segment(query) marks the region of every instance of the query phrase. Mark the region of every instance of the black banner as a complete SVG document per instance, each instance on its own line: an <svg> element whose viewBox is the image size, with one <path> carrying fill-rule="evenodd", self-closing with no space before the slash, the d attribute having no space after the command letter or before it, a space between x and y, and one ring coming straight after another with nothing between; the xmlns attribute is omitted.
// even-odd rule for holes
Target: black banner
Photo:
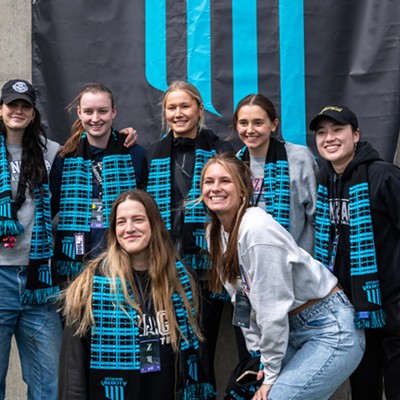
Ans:
<svg viewBox="0 0 400 400"><path fill-rule="evenodd" d="M400 2L391 0L281 0L275 1L239 0L145 0L141 1L103 0L35 0L32 5L33 21L33 82L39 93L39 108L48 127L48 136L62 143L67 139L74 115L68 116L65 109L86 82L100 81L109 86L117 97L118 112L115 127L134 126L139 132L139 142L145 146L161 135L161 101L163 92L173 80L187 80L199 87L205 104L207 125L223 137L232 131L231 121L235 105L245 94L261 92L273 101L281 117L281 133L286 140L308 145L314 149L314 135L308 131L308 121L327 103L347 104L359 116L362 139L370 141L387 161L393 160L400 129L400 23Z"/></svg>

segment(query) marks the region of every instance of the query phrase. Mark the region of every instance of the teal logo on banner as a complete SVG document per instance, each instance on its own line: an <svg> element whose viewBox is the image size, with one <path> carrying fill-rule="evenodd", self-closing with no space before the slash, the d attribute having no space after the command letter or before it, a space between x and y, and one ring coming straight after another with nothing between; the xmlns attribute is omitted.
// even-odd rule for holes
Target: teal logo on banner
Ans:
<svg viewBox="0 0 400 400"><path fill-rule="evenodd" d="M285 140L306 145L306 119L304 44L304 0L279 0L280 79L281 109L281 131ZM233 107L248 93L258 93L258 67L259 63L258 51L262 51L258 46L257 17L257 0L232 0L231 10L232 16L232 77ZM206 110L220 117L220 113L214 106L212 101L213 87L212 89L211 50L212 37L211 28L211 0L204 0L200 3L194 0L187 0L186 5L187 55L187 80L195 85L201 92ZM168 88L167 64L166 0L145 0L145 71L147 81L158 90L164 91Z"/></svg>

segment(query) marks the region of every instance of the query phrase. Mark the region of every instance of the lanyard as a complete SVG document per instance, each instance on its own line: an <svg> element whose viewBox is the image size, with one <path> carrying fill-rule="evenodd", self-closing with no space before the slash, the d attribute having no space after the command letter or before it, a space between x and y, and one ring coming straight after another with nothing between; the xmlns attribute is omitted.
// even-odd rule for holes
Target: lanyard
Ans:
<svg viewBox="0 0 400 400"><path fill-rule="evenodd" d="M103 187L102 168L102 164L103 163L92 160L92 170L94 177L94 179L97 184L99 188L99 199L103 198L102 197Z"/></svg>
<svg viewBox="0 0 400 400"><path fill-rule="evenodd" d="M264 179L262 179L262 183L259 191L257 195L257 197L253 203L254 206L258 206L261 196L263 192L264 186ZM253 195L253 199L254 201L254 197Z"/></svg>
<svg viewBox="0 0 400 400"><path fill-rule="evenodd" d="M334 174L333 179L333 206L336 200L339 201L337 207L334 207L333 224L334 222L334 236L333 240L330 245L331 249L328 264L328 268L333 273L335 264L338 247L340 236L338 227L341 223L342 213L342 200L337 193L337 181L338 179L336 174ZM340 182L340 176L339 179Z"/></svg>
<svg viewBox="0 0 400 400"><path fill-rule="evenodd" d="M145 314L150 315L152 309L151 292L149 289L150 279L148 275L145 283L145 287L143 289L141 278L136 270L134 270L134 276L135 282L139 296L140 300L140 305L142 309L142 310Z"/></svg>

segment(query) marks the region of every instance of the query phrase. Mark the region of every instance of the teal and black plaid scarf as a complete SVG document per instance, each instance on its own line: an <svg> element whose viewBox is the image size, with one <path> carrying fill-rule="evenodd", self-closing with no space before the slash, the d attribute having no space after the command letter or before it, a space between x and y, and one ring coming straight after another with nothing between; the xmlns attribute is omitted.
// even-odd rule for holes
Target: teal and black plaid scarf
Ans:
<svg viewBox="0 0 400 400"><path fill-rule="evenodd" d="M289 168L286 150L284 144L271 137L268 150L266 157L264 169L264 195L266 207L266 211L287 230L290 231L290 185ZM248 148L246 146L237 154L239 159L249 163L250 159Z"/></svg>
<svg viewBox="0 0 400 400"><path fill-rule="evenodd" d="M55 256L58 270L60 275L74 276L82 270L84 256L89 250L91 225L92 183L92 155L85 131L81 138L77 152L70 154L65 157L62 176L60 200L59 222L56 237ZM136 189L136 181L134 167L128 150L123 145L124 140L118 132L113 130L105 151L105 155L102 161L103 194L102 198L103 204L104 227L109 228L109 217L113 201L117 198L119 194L127 190ZM84 255L78 251L81 239L83 243Z"/></svg>
<svg viewBox="0 0 400 400"><path fill-rule="evenodd" d="M205 164L217 150L212 149L205 133L201 131L196 140L194 173L191 187L186 200L183 233L183 261L196 271L209 269L209 262L206 251L205 234L204 227L208 218L203 204L194 204L193 201L200 197L200 180L201 172ZM168 230L171 231L171 150L173 135L170 133L162 138L154 152L155 156L151 161L149 168L147 191L155 199Z"/></svg>
<svg viewBox="0 0 400 400"><path fill-rule="evenodd" d="M35 219L32 233L26 289L21 298L22 303L27 304L44 304L53 301L59 292L59 288L57 280L57 276L51 260L53 255L52 244L52 233L50 203L50 195L48 182L46 174L45 180L37 187L33 189L35 204ZM11 187L7 153L4 136L0 134L0 237L4 238L9 236L16 237L24 233L24 228L18 220L17 211L14 206L11 195ZM41 160L45 169L44 159Z"/></svg>
<svg viewBox="0 0 400 400"><path fill-rule="evenodd" d="M353 184L349 189L349 214L350 236L350 269L352 300L356 311L355 320L355 326L360 329L367 328L380 328L384 326L386 318L382 308L380 285L376 257L372 222L370 208L367 166L362 163L353 173L352 180ZM315 253L315 258L328 267L330 255L329 250L332 241L328 191L329 175L328 174L318 182L318 190L316 206Z"/></svg>
<svg viewBox="0 0 400 400"><path fill-rule="evenodd" d="M110 278L98 274L94 277L92 301L92 307L95 324L91 331L90 390L93 399L104 399L108 398L123 399L137 398L140 391L140 325L138 312L125 301L119 278L116 283L117 297L111 290L112 283ZM212 386L206 382L197 354L199 344L190 324L183 300L179 294L173 293L172 298L178 323L185 338L181 337L177 375L177 398L188 400L204 400L214 398L215 392ZM191 301L193 297L188 273L182 263L178 261L176 267L187 298ZM111 393L117 393L116 397L109 397ZM132 290L129 291L133 301ZM155 379L154 384L158 384Z"/></svg>

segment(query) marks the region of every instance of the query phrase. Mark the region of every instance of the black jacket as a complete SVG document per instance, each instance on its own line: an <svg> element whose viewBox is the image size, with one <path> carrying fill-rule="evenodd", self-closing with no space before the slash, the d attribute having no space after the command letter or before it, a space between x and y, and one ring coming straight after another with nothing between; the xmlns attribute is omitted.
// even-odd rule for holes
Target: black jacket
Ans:
<svg viewBox="0 0 400 400"><path fill-rule="evenodd" d="M338 176L330 163L324 163L318 175L319 180L323 180L328 173L329 179L329 199L332 224L336 218L340 238L334 271L347 295L351 297L350 282L350 250L348 214L349 187L353 185L353 175L355 168L361 164L366 164L367 168L371 214L381 291L383 304L390 304L400 298L400 169L394 165L381 160L377 151L367 142L358 143L357 151L354 158L348 165L342 175ZM334 234L333 224L331 234L331 242Z"/></svg>

